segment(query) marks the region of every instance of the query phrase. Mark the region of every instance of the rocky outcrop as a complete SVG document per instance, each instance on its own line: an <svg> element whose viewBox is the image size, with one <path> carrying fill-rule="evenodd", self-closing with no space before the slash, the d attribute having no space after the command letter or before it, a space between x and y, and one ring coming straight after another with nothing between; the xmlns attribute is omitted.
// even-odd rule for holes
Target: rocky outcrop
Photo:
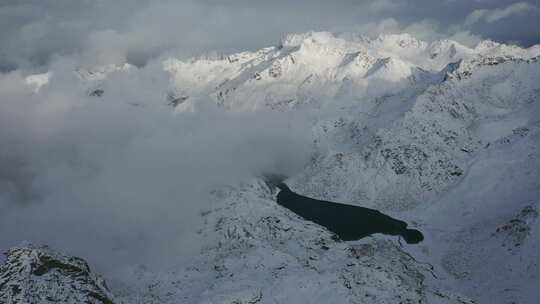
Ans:
<svg viewBox="0 0 540 304"><path fill-rule="evenodd" d="M538 217L538 210L532 205L528 205L523 208L513 217L507 222L497 228L495 233L491 235L495 237L500 237L503 241L502 246L506 248L509 251L513 251L520 248L530 235L531 231L531 226Z"/></svg>
<svg viewBox="0 0 540 304"><path fill-rule="evenodd" d="M37 247L27 244L7 250L7 260L0 268L0 303L10 304L37 303L69 303L110 304L119 303L110 292L104 280L100 277L92 273L87 263L82 258L66 256L52 251L46 247Z"/></svg>

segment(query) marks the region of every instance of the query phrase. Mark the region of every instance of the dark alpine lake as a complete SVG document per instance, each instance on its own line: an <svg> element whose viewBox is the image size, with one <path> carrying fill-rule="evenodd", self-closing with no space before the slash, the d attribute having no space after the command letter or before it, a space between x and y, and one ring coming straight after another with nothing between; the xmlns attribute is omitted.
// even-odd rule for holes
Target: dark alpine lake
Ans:
<svg viewBox="0 0 540 304"><path fill-rule="evenodd" d="M340 239L345 241L356 240L378 233L390 235L402 236L407 243L418 243L422 241L424 237L420 231L407 228L408 224L406 222L393 218L374 209L315 199L300 195L294 192L283 182L277 185L280 190L277 196L277 203L282 206L290 210L305 219L316 223L335 233Z"/></svg>

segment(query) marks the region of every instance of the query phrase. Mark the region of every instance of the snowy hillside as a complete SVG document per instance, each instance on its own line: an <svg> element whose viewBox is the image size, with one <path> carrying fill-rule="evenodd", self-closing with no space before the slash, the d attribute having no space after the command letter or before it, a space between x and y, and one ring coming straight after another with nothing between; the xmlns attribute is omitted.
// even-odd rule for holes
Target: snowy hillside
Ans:
<svg viewBox="0 0 540 304"><path fill-rule="evenodd" d="M85 261L76 257L64 256L47 248L40 248L30 245L24 245L7 251L7 260L4 265L0 266L0 303L69 303L112 304L117 302L102 278L91 272L89 267Z"/></svg>
<svg viewBox="0 0 540 304"><path fill-rule="evenodd" d="M373 39L355 33L337 34L323 32L289 35L278 46L226 56L205 56L189 60L167 59L162 64L168 81L160 99L135 96L129 106L169 107L181 120L183 114L205 110L209 99L221 109L234 112L266 112L290 113L311 123L311 159L304 169L287 180L293 190L307 196L375 208L407 221L424 233L426 240L418 245L399 244L397 239L377 235L357 242L338 242L331 234L315 224L304 221L275 203L275 190L256 177L237 187L216 189L212 208L202 213L206 226L199 233L208 239L208 245L188 268L161 272L145 269L136 271L141 286L118 287L113 291L130 303L468 303L535 303L535 288L540 282L540 248L536 241L540 234L540 123L540 47L521 48L485 40L473 49L449 40L425 42L408 35L386 35ZM83 91L97 99L114 93L107 80L121 74L137 75L138 69L127 64L77 72ZM36 95L58 76L52 71L47 74L29 76L27 82Z"/></svg>

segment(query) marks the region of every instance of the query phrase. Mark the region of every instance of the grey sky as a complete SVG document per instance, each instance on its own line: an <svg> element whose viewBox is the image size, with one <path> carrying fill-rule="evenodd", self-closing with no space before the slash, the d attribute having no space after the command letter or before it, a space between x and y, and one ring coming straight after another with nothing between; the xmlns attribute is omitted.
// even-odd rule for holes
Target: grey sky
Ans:
<svg viewBox="0 0 540 304"><path fill-rule="evenodd" d="M120 61L143 64L149 59L169 52L177 56L191 56L201 52L213 51L230 52L276 44L285 33L315 30L346 31L363 30L372 35L375 28L364 24L372 25L391 20L393 24L391 31L399 30L417 31L426 39L426 33L437 33L434 37L451 36L458 32L476 38L488 38L498 41L516 43L526 46L540 43L540 4L535 1L489 0L418 0L414 1L380 0L373 1L351 0L324 1L318 0L275 1L243 0L202 0L196 1L120 0L116 1L94 0L71 1L67 0L2 0L0 8L0 70L46 66L55 56L78 56L81 63L96 64Z"/></svg>

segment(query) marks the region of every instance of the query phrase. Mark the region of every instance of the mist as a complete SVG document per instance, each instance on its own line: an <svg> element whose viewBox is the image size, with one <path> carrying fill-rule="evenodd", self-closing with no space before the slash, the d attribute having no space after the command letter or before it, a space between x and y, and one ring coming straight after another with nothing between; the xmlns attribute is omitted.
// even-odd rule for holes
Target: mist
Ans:
<svg viewBox="0 0 540 304"><path fill-rule="evenodd" d="M175 113L165 98L167 80L165 73L152 64L143 69L111 76L107 83L107 93L100 98L90 96L80 88L70 62L63 60L54 64L55 73L48 85L35 94L26 84L20 71L0 75L0 146L0 247L4 250L25 240L38 244L44 244L85 258L104 273L110 274L129 266L139 264L155 267L163 267L184 262L200 250L201 238L196 232L201 228L200 212L211 206L210 191L226 186L235 186L268 172L291 174L302 167L310 151L310 140L306 122L280 114L264 112L244 113L228 113L216 108L213 102L200 100L196 113Z"/></svg>
<svg viewBox="0 0 540 304"><path fill-rule="evenodd" d="M367 1L292 1L202 0L161 1L153 0L122 1L86 0L82 1L4 0L0 5L0 171L0 249L4 250L25 240L38 244L46 244L56 249L85 258L102 273L113 274L135 264L163 267L182 263L197 253L202 243L197 231L201 224L200 212L212 204L211 191L220 187L237 185L265 173L291 175L302 168L312 152L310 123L290 114L269 112L231 113L218 108L212 100L197 100L195 112L176 113L166 102L170 81L160 62L167 57L185 58L209 52L230 53L279 44L279 40L288 33L323 30L334 31L354 31L369 35L406 32L423 39L454 39L467 45L475 45L481 38L528 46L540 42L539 9L537 4L525 1L406 1L389 0ZM91 96L73 72L81 68L124 63L135 65L132 72L110 74L104 86L105 94L99 98ZM53 71L49 84L37 91L24 83L27 75Z"/></svg>

